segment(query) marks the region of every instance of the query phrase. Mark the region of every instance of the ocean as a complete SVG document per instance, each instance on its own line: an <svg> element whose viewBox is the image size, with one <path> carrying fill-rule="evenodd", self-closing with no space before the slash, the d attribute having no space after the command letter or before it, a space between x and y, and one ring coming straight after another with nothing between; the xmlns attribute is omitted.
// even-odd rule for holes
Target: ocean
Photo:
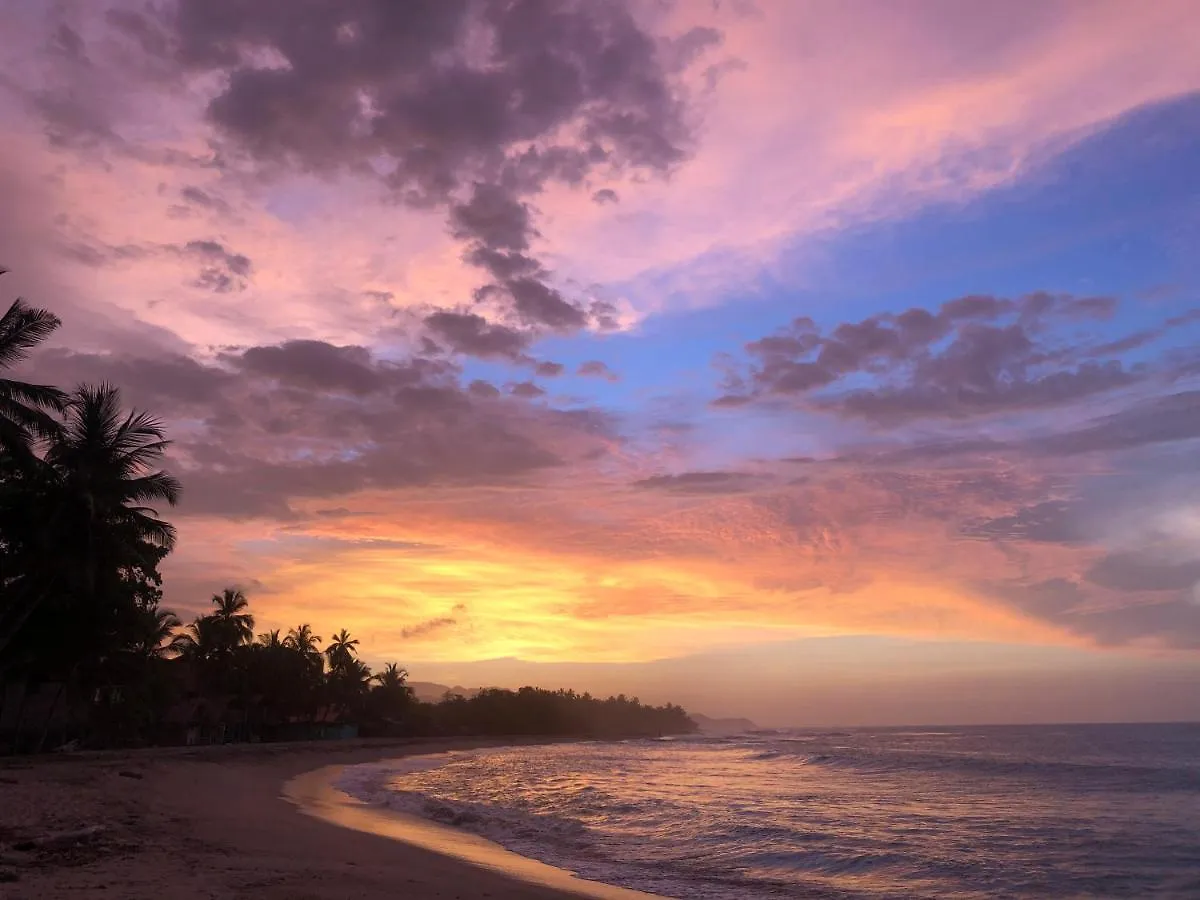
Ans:
<svg viewBox="0 0 1200 900"><path fill-rule="evenodd" d="M362 800L476 833L516 852L591 879L682 900L749 900L765 898L1200 898L1200 724L795 730L610 743L568 743L442 755L352 767L342 774L339 787Z"/></svg>

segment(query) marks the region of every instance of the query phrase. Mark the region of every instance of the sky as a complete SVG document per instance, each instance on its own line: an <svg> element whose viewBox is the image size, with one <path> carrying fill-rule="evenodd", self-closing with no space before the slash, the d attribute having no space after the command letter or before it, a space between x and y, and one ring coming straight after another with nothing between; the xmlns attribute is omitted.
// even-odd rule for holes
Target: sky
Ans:
<svg viewBox="0 0 1200 900"><path fill-rule="evenodd" d="M775 725L1200 719L1200 19L1191 0L963 4L952 0L166 0L0 0L0 259L4 292L56 311L65 325L21 373L54 384L113 381L129 404L161 416L173 440L167 467L183 481L178 547L163 565L165 603L187 619L227 584L246 590L262 630L310 622L319 635L348 627L369 664L400 660L417 680L472 686L534 684L630 694Z"/></svg>

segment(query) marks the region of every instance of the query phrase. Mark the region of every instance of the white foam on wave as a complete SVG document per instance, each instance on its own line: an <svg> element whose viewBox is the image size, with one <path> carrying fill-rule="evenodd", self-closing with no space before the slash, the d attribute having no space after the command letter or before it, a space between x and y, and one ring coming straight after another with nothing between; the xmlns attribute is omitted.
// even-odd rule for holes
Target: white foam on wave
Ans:
<svg viewBox="0 0 1200 900"><path fill-rule="evenodd" d="M334 781L335 788L365 803L397 813L473 834L515 853L593 881L636 890L651 890L657 897L696 900L744 900L744 894L675 878L662 871L631 872L629 867L607 859L595 844L595 837L583 822L569 817L536 813L508 806L439 798L403 787L404 776L423 772L497 752L487 748L414 756L346 767Z"/></svg>
<svg viewBox="0 0 1200 900"><path fill-rule="evenodd" d="M475 750L450 752L403 758L347 767L335 781L336 788L363 802L473 833L518 852L541 851L548 848L563 849L567 846L576 851L587 849L586 827L575 819L532 813L496 805L438 798L417 791L405 789L402 782L403 777L478 757L492 751ZM543 852L537 852L536 857L552 864L562 863L561 859L547 860Z"/></svg>
<svg viewBox="0 0 1200 900"><path fill-rule="evenodd" d="M554 745L511 752L495 749L425 755L347 768L337 782L342 791L400 817L470 836L588 879L691 900L733 900L845 891L855 896L1084 896L1098 880L1117 876L1145 889L1143 896L1200 896L1194 869L1194 802L1200 791L1196 762L1200 732L1134 727L1039 729L1032 727L983 731L831 732L716 739ZM1100 842L1093 834L1118 818L1130 825Z"/></svg>
<svg viewBox="0 0 1200 900"><path fill-rule="evenodd" d="M488 751L480 750L451 751L389 759L378 762L346 766L333 784L337 789L359 800L374 805L389 806L395 790L390 786L393 780L402 776L430 770L481 755Z"/></svg>

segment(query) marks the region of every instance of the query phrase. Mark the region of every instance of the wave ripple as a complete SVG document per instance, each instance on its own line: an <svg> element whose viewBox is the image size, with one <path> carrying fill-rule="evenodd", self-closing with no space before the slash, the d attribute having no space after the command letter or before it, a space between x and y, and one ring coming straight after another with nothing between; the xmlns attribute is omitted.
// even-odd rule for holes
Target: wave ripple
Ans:
<svg viewBox="0 0 1200 900"><path fill-rule="evenodd" d="M339 786L360 799L481 835L517 852L601 881L672 897L707 900L795 897L876 898L903 896L939 898L1200 897L1200 725L1137 725L914 730L798 731L664 741L568 744L477 752L348 768Z"/></svg>

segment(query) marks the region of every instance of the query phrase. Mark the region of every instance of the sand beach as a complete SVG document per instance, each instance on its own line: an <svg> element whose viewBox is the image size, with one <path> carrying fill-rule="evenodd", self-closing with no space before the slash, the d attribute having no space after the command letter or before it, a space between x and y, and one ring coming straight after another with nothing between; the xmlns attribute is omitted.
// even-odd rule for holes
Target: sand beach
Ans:
<svg viewBox="0 0 1200 900"><path fill-rule="evenodd" d="M212 898L254 898L258 900L427 900L563 900L585 896L612 898L645 896L578 881L565 874L498 851L491 857L482 842L474 841L474 863L433 851L438 835L425 829L417 844L395 838L404 832L402 822L383 836L370 830L389 830L328 788L330 779L341 766L408 755L487 746L483 741L355 742L335 744L269 745L184 748L0 760L0 896L8 900L52 900L85 896L156 900L198 900ZM331 823L341 810L359 816L347 828ZM324 818L301 810L297 802L324 808Z"/></svg>

